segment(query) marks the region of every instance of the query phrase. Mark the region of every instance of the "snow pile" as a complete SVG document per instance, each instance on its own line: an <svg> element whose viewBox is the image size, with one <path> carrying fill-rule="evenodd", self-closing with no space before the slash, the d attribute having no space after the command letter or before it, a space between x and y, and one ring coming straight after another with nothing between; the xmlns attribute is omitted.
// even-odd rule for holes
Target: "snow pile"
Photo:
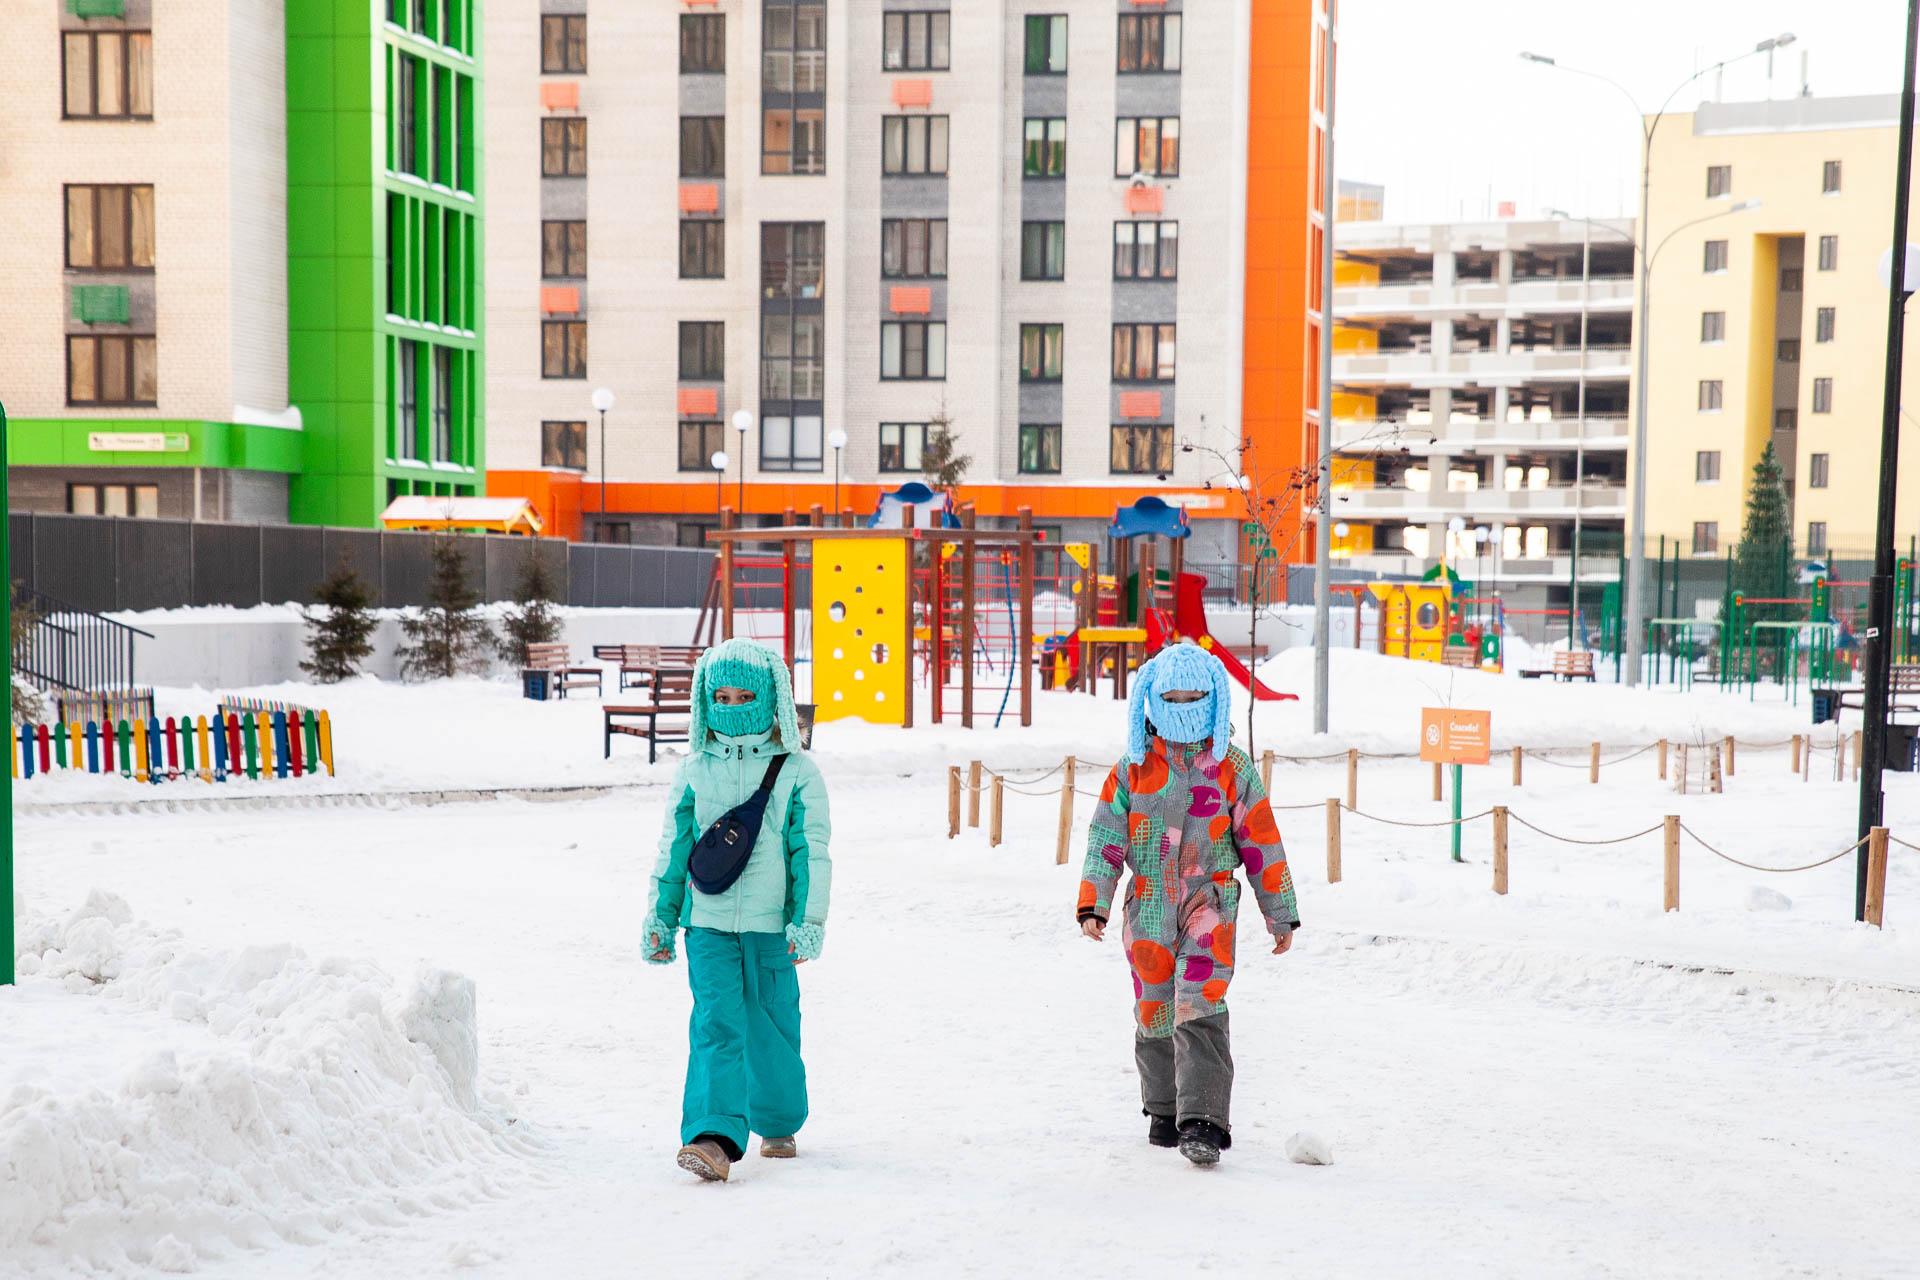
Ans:
<svg viewBox="0 0 1920 1280"><path fill-rule="evenodd" d="M363 1234L498 1194L538 1149L496 1097L479 1100L474 984L459 975L426 971L404 990L370 963L312 959L288 943L222 952L194 950L177 935L137 921L121 898L96 891L65 920L29 914L22 923L19 988L0 997L0 1255L64 1274L76 1269L187 1271L234 1251Z"/></svg>

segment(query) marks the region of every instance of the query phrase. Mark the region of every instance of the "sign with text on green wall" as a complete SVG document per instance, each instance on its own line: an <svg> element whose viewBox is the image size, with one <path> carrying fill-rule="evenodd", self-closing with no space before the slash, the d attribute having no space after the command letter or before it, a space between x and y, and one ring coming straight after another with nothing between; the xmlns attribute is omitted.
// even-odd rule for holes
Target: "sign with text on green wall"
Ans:
<svg viewBox="0 0 1920 1280"><path fill-rule="evenodd" d="M136 453L188 453L191 444L189 433L170 433L94 432L88 434L88 449L93 452Z"/></svg>

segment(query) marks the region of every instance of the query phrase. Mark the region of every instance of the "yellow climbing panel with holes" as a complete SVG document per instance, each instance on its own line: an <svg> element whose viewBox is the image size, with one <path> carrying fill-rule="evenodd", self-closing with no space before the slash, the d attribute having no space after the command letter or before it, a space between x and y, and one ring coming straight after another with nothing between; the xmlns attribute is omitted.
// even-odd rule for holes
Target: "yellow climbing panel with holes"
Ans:
<svg viewBox="0 0 1920 1280"><path fill-rule="evenodd" d="M911 709L911 621L907 540L822 538L812 542L812 675L816 722L854 717L874 723L906 725Z"/></svg>

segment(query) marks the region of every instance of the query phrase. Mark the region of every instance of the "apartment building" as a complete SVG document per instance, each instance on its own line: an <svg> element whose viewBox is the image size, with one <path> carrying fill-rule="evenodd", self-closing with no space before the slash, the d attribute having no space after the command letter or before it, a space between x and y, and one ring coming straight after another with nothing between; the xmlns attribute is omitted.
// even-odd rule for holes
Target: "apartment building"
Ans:
<svg viewBox="0 0 1920 1280"><path fill-rule="evenodd" d="M1219 483L1244 429L1260 439L1267 471L1300 464L1309 344L1305 269L1316 224L1307 154L1319 146L1310 104L1320 24L1314 0L1227 0L1206 6L1114 0L882 0L737 0L635 5L596 0L496 0L488 14L490 491L532 497L555 530L604 541L699 542L723 502L767 522L835 505L870 512L880 492L919 477L930 436L945 422L970 462L961 492L991 522L1030 506L1043 526L1093 537L1119 504L1153 492L1189 506L1200 528L1192 560L1233 560L1240 514Z"/></svg>
<svg viewBox="0 0 1920 1280"><path fill-rule="evenodd" d="M1663 120L1652 145L1651 238L1664 246L1654 261L1650 332L1647 535L1701 558L1723 557L1739 540L1752 468L1771 441L1787 478L1797 553L1809 559L1869 557L1874 539L1883 397L1887 295L1878 267L1890 239L1898 99L1892 95L1713 104ZM1920 522L1920 441L1907 414L1901 454L1898 515L1902 546ZM1910 340L1904 377L1913 384L1920 360Z"/></svg>
<svg viewBox="0 0 1920 1280"><path fill-rule="evenodd" d="M1336 225L1334 566L1361 575L1417 576L1444 560L1466 579L1492 583L1511 607L1564 607L1576 569L1582 584L1617 579L1626 496L1634 257L1631 220L1509 220L1414 226L1354 220Z"/></svg>
<svg viewBox="0 0 1920 1280"><path fill-rule="evenodd" d="M13 509L150 517L372 524L392 493L481 490L477 99L470 0L294 0L266 5L224 0L24 0L0 7L0 39L21 89L0 105L0 278L9 304L0 315L0 399L11 417L8 462Z"/></svg>

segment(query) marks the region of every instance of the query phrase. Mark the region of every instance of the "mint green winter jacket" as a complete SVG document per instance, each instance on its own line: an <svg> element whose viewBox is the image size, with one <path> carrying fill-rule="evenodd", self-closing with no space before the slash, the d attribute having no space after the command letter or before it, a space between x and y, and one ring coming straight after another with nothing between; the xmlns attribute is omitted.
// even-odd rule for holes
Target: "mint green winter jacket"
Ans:
<svg viewBox="0 0 1920 1280"><path fill-rule="evenodd" d="M681 926L733 932L807 933L817 940L827 916L831 880L829 806L823 777L807 751L791 752L773 788L758 839L741 877L725 892L711 896L691 886L687 861L698 836L725 812L748 799L757 788L772 757L782 749L769 731L729 738L715 733L683 760L675 776L650 887L648 923L663 925L668 935Z"/></svg>

